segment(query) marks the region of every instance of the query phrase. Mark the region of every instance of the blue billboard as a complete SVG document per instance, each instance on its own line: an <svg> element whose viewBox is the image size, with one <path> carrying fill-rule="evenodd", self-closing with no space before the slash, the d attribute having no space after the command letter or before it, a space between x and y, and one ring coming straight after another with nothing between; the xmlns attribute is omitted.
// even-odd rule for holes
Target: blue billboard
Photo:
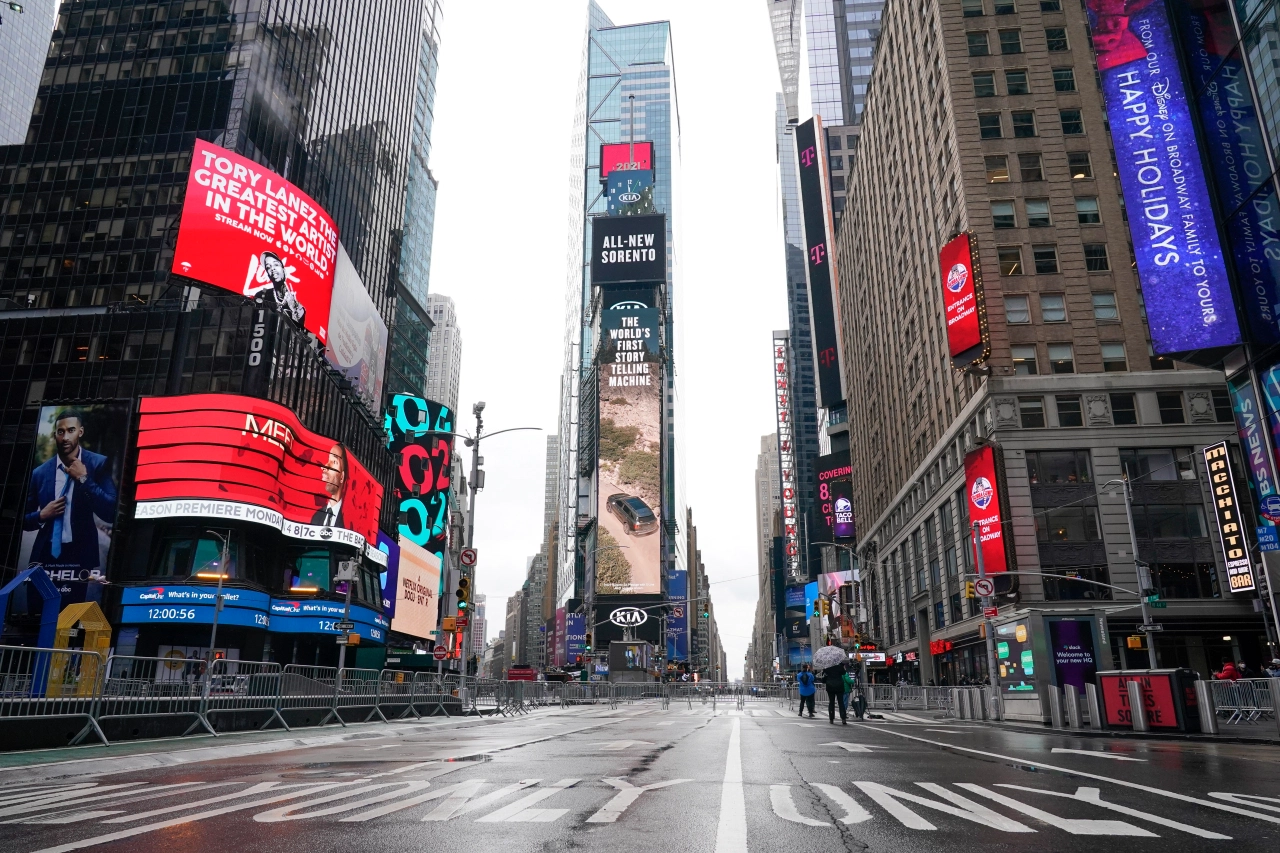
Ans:
<svg viewBox="0 0 1280 853"><path fill-rule="evenodd" d="M1260 405L1250 376L1246 374L1232 379L1228 383L1237 430L1250 474L1249 481L1254 497L1254 504L1264 512L1275 503L1278 494L1274 462L1266 435L1265 416ZM1270 526L1274 522L1264 515L1259 520L1260 524ZM1275 383L1273 377L1270 382L1274 388Z"/></svg>
<svg viewBox="0 0 1280 853"><path fill-rule="evenodd" d="M1085 0L1102 84L1154 351L1160 355L1238 344L1242 339L1192 117L1186 82L1182 75L1166 0L1154 0L1139 9L1102 0Z"/></svg>
<svg viewBox="0 0 1280 853"><path fill-rule="evenodd" d="M345 609L343 603L324 600L290 600L272 599L270 603L271 631L283 633L308 633L339 634L336 624L342 621ZM390 624L385 617L367 607L351 604L348 618L354 625L354 633L358 633L363 639L382 644L386 642L386 631Z"/></svg>
<svg viewBox="0 0 1280 853"><path fill-rule="evenodd" d="M586 654L586 644L585 640L586 628L586 622L585 615L581 613L566 613L566 622L567 655L569 662L575 662L578 656Z"/></svg>
<svg viewBox="0 0 1280 853"><path fill-rule="evenodd" d="M123 615L121 624L212 624L217 592L216 586L185 585L165 585L127 587L122 590ZM270 598L266 593L256 591L224 586L222 590L223 606L219 619L221 625L267 629L271 626L268 614Z"/></svg>

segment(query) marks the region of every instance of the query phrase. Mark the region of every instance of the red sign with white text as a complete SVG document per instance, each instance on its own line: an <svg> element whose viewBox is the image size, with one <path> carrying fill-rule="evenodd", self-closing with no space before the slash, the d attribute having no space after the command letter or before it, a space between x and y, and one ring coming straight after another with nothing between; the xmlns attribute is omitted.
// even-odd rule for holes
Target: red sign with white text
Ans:
<svg viewBox="0 0 1280 853"><path fill-rule="evenodd" d="M332 219L317 203L291 183L249 159L202 140L196 140L171 272L252 298L262 296L273 299L277 308L326 344L339 235Z"/></svg>
<svg viewBox="0 0 1280 853"><path fill-rule="evenodd" d="M623 170L653 170L653 142L647 141L630 143L609 143L601 145L600 179L603 181L612 171Z"/></svg>
<svg viewBox="0 0 1280 853"><path fill-rule="evenodd" d="M136 476L136 518L199 517L211 523L217 519L248 521L270 525L295 538L360 546L376 540L383 488L345 446L304 428L291 410L265 400L229 394L197 394L183 396L142 398L137 441L139 449Z"/></svg>
<svg viewBox="0 0 1280 853"><path fill-rule="evenodd" d="M949 351L950 357L955 358L983 344L983 332L980 320L977 273L973 257L970 235L966 232L956 236L941 249L939 258L942 280Z"/></svg>
<svg viewBox="0 0 1280 853"><path fill-rule="evenodd" d="M979 537L986 574L1005 573L1009 568L1006 551L998 488L995 452L993 447L989 445L977 448L966 455L964 461L969 519L979 524Z"/></svg>
<svg viewBox="0 0 1280 853"><path fill-rule="evenodd" d="M1127 684L1131 681L1138 681L1146 713L1148 725L1153 728L1178 728L1178 723L1171 675L1165 674L1134 676L1112 675L1099 675L1108 725L1132 727L1133 723Z"/></svg>

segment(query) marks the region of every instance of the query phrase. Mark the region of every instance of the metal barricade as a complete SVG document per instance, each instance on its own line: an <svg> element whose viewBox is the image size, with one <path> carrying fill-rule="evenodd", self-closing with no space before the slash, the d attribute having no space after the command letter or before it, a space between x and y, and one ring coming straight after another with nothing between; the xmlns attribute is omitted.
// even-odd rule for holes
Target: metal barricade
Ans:
<svg viewBox="0 0 1280 853"><path fill-rule="evenodd" d="M1276 711L1274 707L1269 686L1270 679L1242 679L1237 681L1217 680L1210 682L1214 702L1219 715L1225 715L1227 724L1251 723L1274 717Z"/></svg>
<svg viewBox="0 0 1280 853"><path fill-rule="evenodd" d="M201 727L213 735L217 734L203 714L208 663L201 659L178 657L152 657L113 655L107 660L93 710L93 717L99 724L106 719L125 719L190 716L192 720L183 737Z"/></svg>
<svg viewBox="0 0 1280 853"><path fill-rule="evenodd" d="M85 718L84 727L70 742L77 745L91 732L105 744L109 743L96 721L93 713L104 669L102 656L98 652L9 646L0 646L0 719L31 718Z"/></svg>
<svg viewBox="0 0 1280 853"><path fill-rule="evenodd" d="M340 669L334 704L334 715L341 719L341 711L345 709L368 709L368 712L360 722L368 722L376 716L384 722L387 721L379 706L380 671L375 669L355 668Z"/></svg>
<svg viewBox="0 0 1280 853"><path fill-rule="evenodd" d="M213 719L215 714L232 713L266 712L266 720L258 727L260 731L268 728L276 720L287 732L290 728L279 712L279 705L282 671L280 664L265 662L247 662L219 659L214 661L204 682L204 695L200 711L203 722L209 730L214 731Z"/></svg>
<svg viewBox="0 0 1280 853"><path fill-rule="evenodd" d="M417 673L400 670L383 669L380 674L377 695L379 708L388 707L394 715L391 719L402 719L411 715L421 717L414 704ZM395 714L396 707L401 709L399 713Z"/></svg>
<svg viewBox="0 0 1280 853"><path fill-rule="evenodd" d="M283 668L278 706L282 714L287 711L294 712L300 711L325 712L318 725L325 725L334 716L341 725L347 725L336 712L336 689L338 672L336 668L308 665L290 664Z"/></svg>

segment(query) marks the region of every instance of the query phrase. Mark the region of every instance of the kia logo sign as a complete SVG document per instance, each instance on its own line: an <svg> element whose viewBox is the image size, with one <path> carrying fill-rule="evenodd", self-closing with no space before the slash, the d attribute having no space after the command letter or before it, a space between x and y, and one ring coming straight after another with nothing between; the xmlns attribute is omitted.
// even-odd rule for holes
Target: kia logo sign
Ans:
<svg viewBox="0 0 1280 853"><path fill-rule="evenodd" d="M958 293L965 285L968 279L968 271L965 265L961 263L957 263L951 267L948 273L946 281L946 286L952 293Z"/></svg>
<svg viewBox="0 0 1280 853"><path fill-rule="evenodd" d="M979 476L975 480L971 490L971 500L976 507L981 510L985 510L990 503L994 493L994 490L989 480L985 477Z"/></svg>
<svg viewBox="0 0 1280 853"><path fill-rule="evenodd" d="M645 611L635 607L622 607L613 611L610 616L610 621L619 626L626 628L632 628L637 627L643 624L648 620L648 616Z"/></svg>
<svg viewBox="0 0 1280 853"><path fill-rule="evenodd" d="M641 197L639 193L627 192L619 195L619 201L626 203L631 203L638 202Z"/></svg>

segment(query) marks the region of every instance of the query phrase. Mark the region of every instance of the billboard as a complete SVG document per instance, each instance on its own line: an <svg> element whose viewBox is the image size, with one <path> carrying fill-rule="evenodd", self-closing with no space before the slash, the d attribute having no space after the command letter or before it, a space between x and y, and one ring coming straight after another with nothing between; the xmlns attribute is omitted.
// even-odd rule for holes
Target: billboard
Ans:
<svg viewBox="0 0 1280 853"><path fill-rule="evenodd" d="M990 352L980 272L977 256L975 239L971 233L965 232L954 236L940 251L939 256L949 351L953 366L959 369L986 359Z"/></svg>
<svg viewBox="0 0 1280 853"><path fill-rule="evenodd" d="M129 407L124 401L82 405L44 405L39 412L25 503L18 566L20 572L39 565L55 583L66 581L84 582L94 579L104 580L116 518L119 488L128 439Z"/></svg>
<svg viewBox="0 0 1280 853"><path fill-rule="evenodd" d="M619 143L606 143L601 146L600 167L600 181L604 181L616 171L650 171L654 170L653 155L653 143L649 141Z"/></svg>
<svg viewBox="0 0 1280 853"><path fill-rule="evenodd" d="M438 620L442 562L439 557L412 542L405 541L400 548L399 568L395 596L394 615L389 624L392 630L422 639L430 638L436 629Z"/></svg>
<svg viewBox="0 0 1280 853"><path fill-rule="evenodd" d="M328 347L325 352L326 359L350 380L356 392L370 411L377 413L381 407L388 336L388 329L344 248L339 244L330 314Z"/></svg>
<svg viewBox="0 0 1280 853"><path fill-rule="evenodd" d="M664 214L641 215L592 218L592 248L591 261L592 283L596 285L631 283L661 282L666 280L666 219Z"/></svg>
<svg viewBox="0 0 1280 853"><path fill-rule="evenodd" d="M571 612L566 614L566 655L569 663L575 663L580 656L586 654L586 618L584 614Z"/></svg>
<svg viewBox="0 0 1280 853"><path fill-rule="evenodd" d="M773 337L775 382L775 403L779 452L781 507L783 530L784 562L787 581L793 581L801 577L801 568L796 475L789 389L790 363L790 349L786 331L776 331Z"/></svg>
<svg viewBox="0 0 1280 853"><path fill-rule="evenodd" d="M447 543L453 442L454 414L450 408L440 403L408 394L393 394L383 420L389 449L397 458L397 474L395 494L399 516L398 530L401 541L420 545L443 561Z"/></svg>
<svg viewBox="0 0 1280 853"><path fill-rule="evenodd" d="M122 590L123 624L171 623L188 624L212 624L218 591L209 586L167 585L126 587ZM270 627L268 612L270 607L270 596L266 593L224 586L222 593L222 608L218 618L219 624L266 629Z"/></svg>
<svg viewBox="0 0 1280 853"><path fill-rule="evenodd" d="M327 344L331 297L338 250L338 234L332 219L315 201L291 183L249 159L206 141L196 140L178 232L172 272L251 298L270 297L278 309Z"/></svg>
<svg viewBox="0 0 1280 853"><path fill-rule="evenodd" d="M1007 557L1000 498L998 492L1000 480L998 476L995 449L990 445L983 445L966 454L964 461L966 480L966 493L969 501L968 514L971 521L979 524L979 539L985 571L988 575L1006 572L1010 567Z"/></svg>
<svg viewBox="0 0 1280 853"><path fill-rule="evenodd" d="M1031 695L1036 693L1036 675L1032 641L1031 624L1027 619L995 626L995 648L998 671L998 684L1003 695L1013 697Z"/></svg>
<svg viewBox="0 0 1280 853"><path fill-rule="evenodd" d="M819 115L796 127L796 149L806 254L806 271L819 405L828 408L843 404L845 399L838 307L835 296L838 280L831 224L831 209L824 135Z"/></svg>
<svg viewBox="0 0 1280 853"><path fill-rule="evenodd" d="M400 547L397 541L379 530L377 534L376 548L386 555L386 563L380 575L380 585L382 596L383 613L389 618L394 617L397 591L400 553Z"/></svg>
<svg viewBox="0 0 1280 853"><path fill-rule="evenodd" d="M822 529L815 531L818 535L814 540L840 543L851 542L857 537L852 500L852 473L849 451L818 457L815 461L816 506L823 523Z"/></svg>
<svg viewBox="0 0 1280 853"><path fill-rule="evenodd" d="M611 216L625 216L641 214L650 214L654 212L653 194L654 190L653 172L649 170L639 170L633 171L619 170L610 174L606 181L607 213Z"/></svg>
<svg viewBox="0 0 1280 853"><path fill-rule="evenodd" d="M1242 517L1239 505L1238 496L1230 466L1227 441L1204 447L1203 453L1214 501L1214 511L1230 589L1233 593L1253 591L1256 587L1245 529L1249 526Z"/></svg>
<svg viewBox="0 0 1280 853"><path fill-rule="evenodd" d="M1157 354L1177 353L1241 343L1241 336L1204 169L1200 161L1186 85L1180 66L1165 0L1151 0L1146 5L1113 3L1108 0L1085 0L1112 133L1119 176L1154 349Z"/></svg>
<svg viewBox="0 0 1280 853"><path fill-rule="evenodd" d="M599 415L597 514L598 519L595 588L597 595L650 594L661 592L661 448L663 383L659 334L660 312L654 307L614 307L601 312L600 345L597 356Z"/></svg>
<svg viewBox="0 0 1280 853"><path fill-rule="evenodd" d="M141 398L137 439L136 519L179 517L253 522L274 527L288 536L319 543L330 542L361 548L375 541L384 489L343 444L304 428L291 410L265 400L229 394L197 394L180 396ZM383 553L370 546L369 554L381 563Z"/></svg>
<svg viewBox="0 0 1280 853"><path fill-rule="evenodd" d="M1252 378L1247 372L1229 380L1227 384L1231 397L1235 423L1250 476L1250 483L1255 499L1255 504L1261 511L1264 499L1277 494L1275 461L1271 454L1265 434L1265 418L1256 393ZM1273 526L1274 522L1259 514L1258 525Z"/></svg>

